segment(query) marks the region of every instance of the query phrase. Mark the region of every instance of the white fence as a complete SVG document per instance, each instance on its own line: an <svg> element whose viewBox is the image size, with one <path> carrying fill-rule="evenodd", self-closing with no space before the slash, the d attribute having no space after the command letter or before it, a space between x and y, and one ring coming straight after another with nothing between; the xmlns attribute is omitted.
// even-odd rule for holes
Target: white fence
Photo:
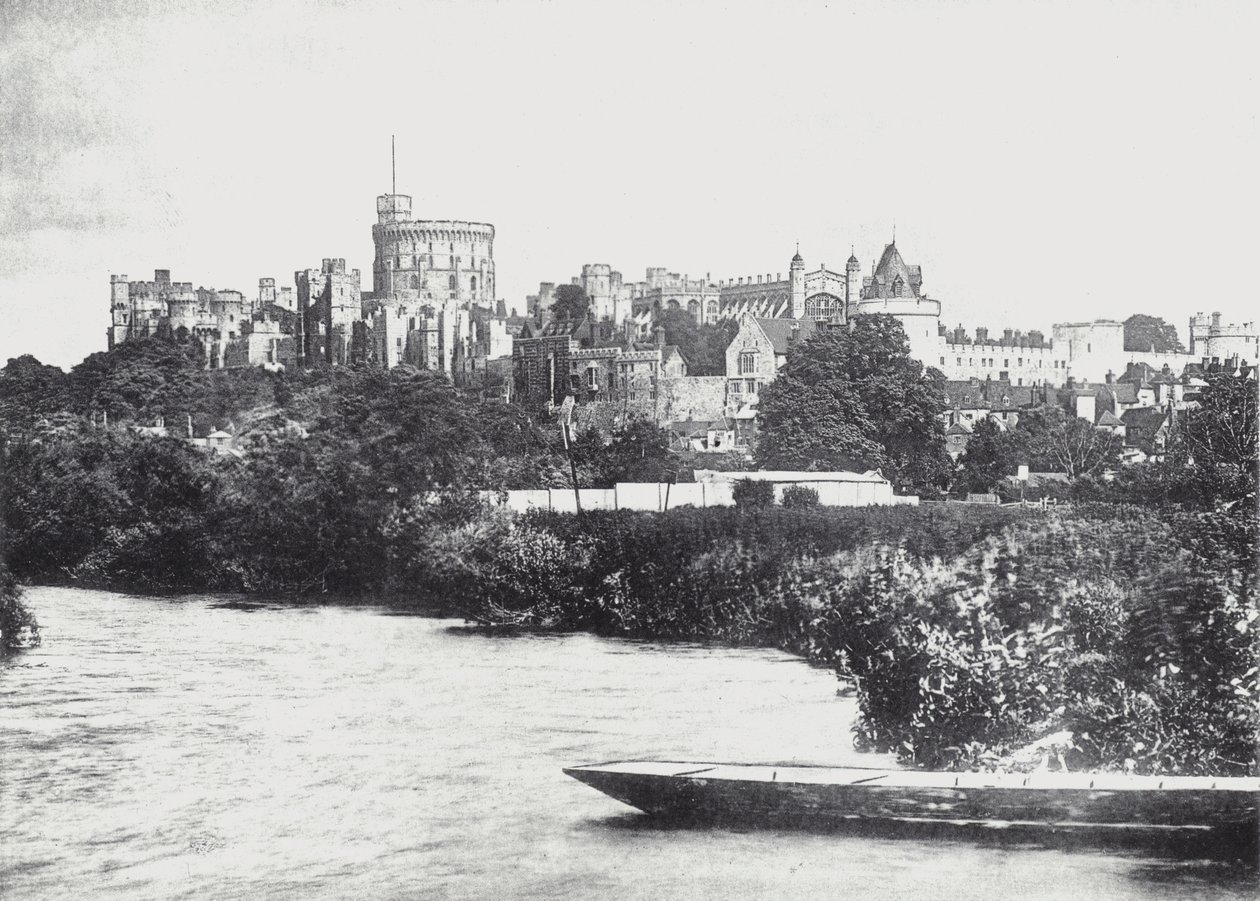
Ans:
<svg viewBox="0 0 1260 901"><path fill-rule="evenodd" d="M618 483L610 489L579 489L577 499L572 488L560 488L533 490L484 491L479 493L488 503L505 506L516 512L540 509L561 512L576 512L579 497L582 510L628 510L659 512L684 506L699 507L733 506L735 481L722 480L687 483ZM894 495L888 482L860 481L834 481L811 479L800 481L774 481L776 501L781 502L784 491L793 484L802 484L818 492L820 506L918 505L918 497Z"/></svg>

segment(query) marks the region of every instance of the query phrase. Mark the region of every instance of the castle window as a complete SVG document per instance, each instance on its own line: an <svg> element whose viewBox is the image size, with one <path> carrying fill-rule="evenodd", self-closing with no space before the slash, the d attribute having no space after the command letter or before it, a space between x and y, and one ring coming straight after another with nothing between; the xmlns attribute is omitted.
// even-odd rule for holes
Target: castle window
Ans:
<svg viewBox="0 0 1260 901"><path fill-rule="evenodd" d="M410 277L410 288L419 290L420 286L420 280L418 275L414 274Z"/></svg>
<svg viewBox="0 0 1260 901"><path fill-rule="evenodd" d="M1004 360L1004 368L1009 369L1010 367L1009 358L1005 359Z"/></svg>
<svg viewBox="0 0 1260 901"><path fill-rule="evenodd" d="M448 286L450 291L455 291L457 286L456 283L456 278L453 274L448 277Z"/></svg>
<svg viewBox="0 0 1260 901"><path fill-rule="evenodd" d="M470 291L475 292L477 288L477 281L475 276L470 277Z"/></svg>
<svg viewBox="0 0 1260 901"><path fill-rule="evenodd" d="M756 356L755 352L740 353L738 360L738 374L743 375L756 372Z"/></svg>
<svg viewBox="0 0 1260 901"><path fill-rule="evenodd" d="M940 366L944 366L946 361L944 357L940 357Z"/></svg>

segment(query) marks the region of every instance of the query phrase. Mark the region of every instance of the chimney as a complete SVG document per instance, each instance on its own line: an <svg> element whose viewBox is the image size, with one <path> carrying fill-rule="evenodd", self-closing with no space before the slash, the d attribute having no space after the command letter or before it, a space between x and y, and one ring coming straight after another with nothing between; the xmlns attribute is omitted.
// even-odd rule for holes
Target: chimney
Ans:
<svg viewBox="0 0 1260 901"><path fill-rule="evenodd" d="M1111 385L1115 384L1115 375L1113 371L1109 370L1106 374L1105 378L1105 382L1107 385Z"/></svg>

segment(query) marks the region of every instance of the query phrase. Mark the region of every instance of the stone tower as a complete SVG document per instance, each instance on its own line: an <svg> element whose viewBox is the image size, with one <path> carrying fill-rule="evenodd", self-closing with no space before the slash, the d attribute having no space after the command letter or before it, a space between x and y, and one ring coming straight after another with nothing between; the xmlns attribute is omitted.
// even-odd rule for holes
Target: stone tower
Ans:
<svg viewBox="0 0 1260 901"><path fill-rule="evenodd" d="M118 344L126 340L129 334L130 314L130 301L127 274L117 275L111 274L111 327L108 332L108 349L112 349Z"/></svg>
<svg viewBox="0 0 1260 901"><path fill-rule="evenodd" d="M792 258L790 264L790 285L791 317L796 320L805 317L805 265L797 247L797 251Z"/></svg>
<svg viewBox="0 0 1260 901"><path fill-rule="evenodd" d="M851 247L851 254L846 264L845 305L846 320L856 311L856 305L860 299L862 282L861 273L861 263L853 253Z"/></svg>

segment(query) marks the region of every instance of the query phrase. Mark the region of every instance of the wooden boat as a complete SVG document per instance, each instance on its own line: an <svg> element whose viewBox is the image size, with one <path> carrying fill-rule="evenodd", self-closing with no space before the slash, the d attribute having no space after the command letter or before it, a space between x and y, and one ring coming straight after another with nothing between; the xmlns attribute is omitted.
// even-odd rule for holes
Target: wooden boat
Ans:
<svg viewBox="0 0 1260 901"><path fill-rule="evenodd" d="M763 765L654 761L621 761L565 768L568 775L648 814L674 818L700 818L804 826L854 819L1010 826L1121 828L1153 830L1222 830L1255 832L1260 810L1260 778L1169 777L1051 772L985 774L817 766Z"/></svg>

